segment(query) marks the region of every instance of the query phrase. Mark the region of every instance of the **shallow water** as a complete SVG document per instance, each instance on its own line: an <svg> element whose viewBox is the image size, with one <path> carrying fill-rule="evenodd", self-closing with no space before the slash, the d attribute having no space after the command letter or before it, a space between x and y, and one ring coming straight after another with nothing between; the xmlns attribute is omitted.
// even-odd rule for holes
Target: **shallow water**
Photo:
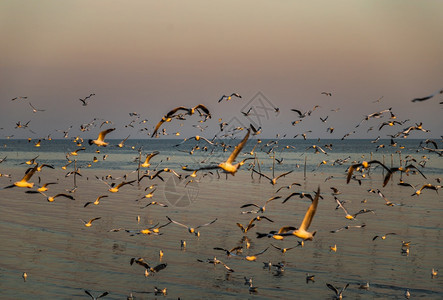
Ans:
<svg viewBox="0 0 443 300"><path fill-rule="evenodd" d="M137 147L143 146L143 153L158 149L161 153L152 160L153 167L162 160L161 167L170 167L187 176L180 168L183 164L196 165L208 156L203 153L191 156L172 147L177 141L159 141L143 144L129 140L126 145L135 149L104 148L98 155L90 148L78 155L78 166L91 161L93 156L109 154L108 158L81 170L82 176L76 178L78 188L74 194L75 202L63 197L49 203L42 195L25 193L23 188L0 189L0 287L2 299L55 298L59 299L86 298L85 289L96 295L108 290L108 299L124 299L132 292L137 299L154 298L154 286L167 289L167 295L156 298L185 299L231 298L236 299L297 298L330 299L333 295L325 283L341 287L350 284L343 297L350 299L402 299L407 288L412 296L433 299L443 299L442 276L431 278L431 268L442 269L442 196L431 190L424 190L420 196L411 197L413 189L396 185L399 174L383 189L381 168L373 169L361 185L354 181L346 185L345 172L352 160L360 160L362 155L369 159L369 141L333 141L334 147L328 156L304 150L314 141L297 141L297 150L277 152L277 158L284 158L283 163L275 166L276 175L289 170L295 171L280 180L276 186L248 171L246 165L234 176L210 174L185 187L186 180L176 182L170 174L162 175L165 181L143 179L140 185L125 186L117 193L108 193L106 184L94 178L111 174L115 179L129 172L128 180L137 179L135 156ZM11 174L12 178L0 177L0 186L6 186L22 177L28 166L18 164L40 154L39 161L54 164L55 169L46 168L32 177L32 182L56 182L46 194L52 195L73 187L73 177L65 177L67 170L60 169L66 162L65 153L76 148L66 141L60 141L37 148L30 147L27 141L1 141L7 146L0 151L0 156L8 159L0 165L1 174ZM241 214L241 205L248 203L264 204L278 188L295 182L302 184L277 193L283 198L295 191L313 192L320 185L322 196L310 230L317 231L314 240L282 254L271 246L291 247L297 245L296 238L288 237L281 241L266 238L256 239L256 232L267 232L285 226L298 226L311 202L307 199L293 198L283 205L280 198L267 204L265 215L275 222L260 221L247 234L251 244L248 250L236 222L246 225L255 214ZM173 224L161 229L162 235L132 235L124 231L108 232L115 227L136 230L167 222L166 216L185 224L198 225L217 219L213 225L200 228L201 237L189 234L185 228ZM434 178L442 176L442 160L434 154L425 154L431 159L422 170L428 179L413 174L401 177L411 184L436 183ZM347 220L342 209L335 210L336 204L330 191L333 186L342 191L338 198L346 201L345 206L352 214L366 207L376 213L360 214L354 221ZM243 244L245 254L253 254L268 248L254 263L237 257L229 257L212 247L232 248ZM165 253L161 261L168 266L156 274L145 278L143 266L129 264L130 259L141 257L154 266L159 263L159 249ZM149 193L143 190L154 183L158 185L152 199L169 205L169 207L152 206L140 209L151 200L134 201ZM402 152L402 160L409 154L418 159L425 153L416 153L418 142L411 140ZM264 152L258 152L262 172L271 174L272 161ZM216 256L236 272L229 273L221 266L198 262ZM366 192L370 188L380 189L389 200L403 205L390 207L376 194ZM262 262L285 262L284 272L264 269ZM392 149L381 149L385 152L373 152L373 157L381 160L385 153L386 164L390 164ZM88 202L103 194L110 195L97 206L82 207ZM243 276L252 277L257 294L250 294ZM344 225L367 224L362 228L354 228L334 233L329 232ZM331 161L348 156L352 158L345 164L332 166ZM402 255L402 241L411 241L409 255ZM102 217L87 229L80 219L88 220L94 217ZM209 159L222 160L229 152L215 154ZM306 180L302 171L305 155L308 163ZM315 282L306 282L306 273L315 274ZM370 282L370 290L359 289L359 284ZM399 165L399 154L393 154L393 165ZM385 240L372 238L392 232ZM179 240L186 240L186 249L181 249ZM331 252L328 247L337 244L337 252ZM328 159L328 165L316 166L324 159ZM246 151L250 151L255 143L250 140ZM29 275L25 283L22 277L24 271ZM325 182L330 174L335 177Z"/></svg>

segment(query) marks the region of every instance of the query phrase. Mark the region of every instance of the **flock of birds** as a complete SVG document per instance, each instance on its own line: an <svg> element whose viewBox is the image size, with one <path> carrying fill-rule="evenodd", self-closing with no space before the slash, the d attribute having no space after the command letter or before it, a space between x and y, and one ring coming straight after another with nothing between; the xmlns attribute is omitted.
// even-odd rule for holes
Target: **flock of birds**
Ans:
<svg viewBox="0 0 443 300"><path fill-rule="evenodd" d="M246 243L230 249L214 246L214 253L224 253L228 259L232 257L249 261L255 261L271 247L283 254L297 247L304 247L306 242L315 239L316 231L311 229L320 200L326 193L319 188L311 193L299 191L293 192L284 197L278 192L292 189L301 184L295 182L289 185L279 186L280 179L291 176L295 169L275 176L275 164L283 164L283 158L275 157L280 146L279 137L264 144L259 138L251 151L243 151L251 136L258 136L262 129L255 126L228 128L228 124L219 119L220 135L210 138L197 135L185 139L174 146L177 150L193 155L199 151L206 154L206 158L195 167L184 165L180 171L161 167L161 163L151 164L160 151L142 154L142 149L132 148L139 155L136 159L137 165L132 172L123 176L123 180L117 181L112 176L101 178L96 176L97 180L105 184L109 193L117 193L122 189L141 183L145 177L150 182L146 190L150 192L137 201L154 198L156 189L160 183L165 181L165 174L187 180L187 185L193 181L200 182L206 175L225 173L228 180L230 175L234 176L242 167L253 176L265 179L276 188L276 195L266 200L263 204L247 203L240 206L241 209L252 208L241 212L245 215L254 215L246 225L236 222ZM431 190L437 193L440 188L441 178L436 178L434 183L430 181L424 170L429 157L423 155L420 161L412 156L404 157L404 165L388 167L385 162L373 159L349 162L350 157L331 161L323 160L318 164L348 165L343 183L361 185L377 167L382 169L384 174L380 188L368 190L382 198L387 206L402 205L390 202L380 189L393 179L395 173L408 175L413 174L423 177L427 182L419 187L400 180L397 185L414 190L412 196L418 196L426 190ZM53 202L60 198L75 200L75 193L78 188L75 178L82 176L81 169L91 166L98 161L97 157L87 165L79 166L76 159L86 148L81 136L71 138L77 149L66 154L66 161L62 169L73 167L64 177L74 177L74 187L61 193L51 194L50 187L58 182L41 183L40 175L37 185L33 179L35 174L47 172L42 168L55 169L53 165L39 162L39 155L21 163L26 166L22 179L14 180L10 174L0 173L0 177L10 178L11 183L1 189L24 188L28 194L36 194L42 196L49 202ZM280 200L283 204L295 197L309 199L310 203L300 224L288 224L267 232L256 232L256 239L267 238L272 240L297 239L297 244L292 247L284 248L270 242L269 247L252 254L244 254L250 245L247 234L262 221L275 223L270 217L265 215L268 202ZM153 138L166 134L165 123L181 121L196 115L200 116L199 124L192 125L203 133L206 129L204 123L212 118L210 110L203 103L192 107L179 106L167 112L153 127L140 129L149 131L153 128L152 133L147 133ZM192 226L166 216L166 223L139 230L120 228L109 229L110 232L124 231L131 235L162 235L165 227L174 225L185 228L192 236L200 237L200 228L210 226L216 222L217 218L204 224ZM372 119L389 118L377 126L379 131L386 127L403 126L408 120L400 121L390 108L366 115L355 128ZM96 156L106 151L106 146L124 148L129 136L116 145L110 145L106 137L117 129L113 127L101 131L96 139L89 139L88 144L95 149ZM342 193L337 187L330 187L338 210L343 210L346 220L355 220L359 214L376 213L368 208L351 214L345 207L345 202L336 197ZM129 264L142 266L146 278L167 268L167 263L151 265L141 257L132 257ZM397 138L406 138L414 131L430 132L420 122L390 135L392 148L397 147L399 154L402 148L393 140ZM438 145L442 142L428 139L421 143L418 150L440 158L443 154L443 149ZM310 110L291 109L297 119L290 123L294 126L312 115L320 106L316 105ZM111 124L112 121L94 119L92 122L80 125L81 132ZM223 266L229 274L236 271L226 263L215 256L197 262ZM265 170L261 170L257 152L272 160L272 175L266 174ZM328 156L328 152L333 150L333 144L323 146L312 145L304 151L313 149L316 154ZM344 293L350 284L346 283L341 289L327 282L327 288L332 290L336 299L342 299ZM264 261L264 268L274 268L278 272L284 272L285 262L273 263ZM133 120L125 127L133 127L136 123L144 125L148 120L140 120L139 113L129 113ZM237 136L240 132L245 132L240 141L233 146L225 142L223 138ZM100 200L109 196L105 189L95 200L86 202L83 207L100 204ZM218 103L243 98L237 93L220 96ZM259 288L253 285L253 279L244 277L249 293L259 293ZM329 231L333 233L353 228L364 228L365 224L353 224ZM91 227L103 217L98 216L87 220L80 220L85 227ZM413 99L412 103L428 100L443 92L441 90L429 96ZM96 94L92 94L79 100L86 107ZM168 289L154 287L154 295L166 295ZM409 253L410 241L402 241L402 253ZM95 299L106 297L110 292L105 292L96 297L86 289L84 293ZM166 203L149 200L145 207L153 205L168 207ZM18 121L15 129L29 129L29 122L23 123ZM374 235L373 240L384 239L396 232ZM35 142L34 147L41 147L43 141L51 141L50 135ZM306 274L306 282L315 282L315 275ZM35 107L29 102L33 113L40 113L46 111ZM59 130L66 139L72 126L65 130ZM222 159L215 154L229 152L227 159ZM25 101L29 97L15 97L10 101ZM369 289L369 282L360 285L359 289ZM337 245L330 245L330 252L337 252ZM186 239L180 241L180 248L186 248ZM432 278L437 277L437 270L432 269ZM241 113L247 117L253 108ZM356 132L354 130L342 137L343 139ZM333 93L323 92L324 96L331 97ZM28 274L24 271L22 279L27 280ZM326 124L328 116L319 119ZM328 127L327 131L332 134L334 127ZM406 289L405 297L410 298L410 292ZM306 140L308 131L300 135ZM5 157L0 160L0 164L9 159ZM183 148L193 142L192 148ZM102 160L106 160L109 154L104 154ZM376 151L385 145L377 145ZM128 179L135 174L137 179ZM128 299L136 298L131 294ZM163 250L158 255L163 257ZM378 142L379 136L373 143Z"/></svg>

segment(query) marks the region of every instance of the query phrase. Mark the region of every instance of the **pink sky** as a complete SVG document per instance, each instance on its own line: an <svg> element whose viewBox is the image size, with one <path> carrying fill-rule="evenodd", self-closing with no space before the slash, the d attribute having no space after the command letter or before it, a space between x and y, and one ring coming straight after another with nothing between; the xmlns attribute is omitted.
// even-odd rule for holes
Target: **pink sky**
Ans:
<svg viewBox="0 0 443 300"><path fill-rule="evenodd" d="M51 133L53 137L62 137L55 130L73 126L72 134L77 135L80 124L88 122L95 117L113 121L117 129L113 137L149 138L146 133L123 127L130 122L129 112L138 112L151 130L162 116L175 106L192 106L203 102L213 113L206 135L211 136L218 131L218 118L228 121L240 115L240 110L259 91L281 112L263 120L263 137L274 137L277 132L290 137L312 129L312 138L340 138L355 127L365 115L391 107L399 120L410 119L406 125L365 133L369 125L376 127L388 118L375 120L354 134L354 138L385 136L422 121L424 127L431 130L431 135L415 134L411 138L440 137L443 123L441 118L443 95L420 103L410 103L412 98L425 96L443 88L443 1L120 1L11 1L0 1L0 83L0 98L2 102L0 138L7 136L39 138ZM192 116L180 127L178 121L164 126L169 133L181 131L183 137L200 132L190 125L197 124L198 117ZM307 111L317 104L322 106L299 124L292 126L290 122L297 119L291 108ZM239 92L244 98L218 103L220 95ZM34 134L22 129L14 129L16 121L29 122ZM91 93L96 93L86 108L78 101ZM27 103L47 110L34 114ZM85 137L97 135L99 128L81 134ZM26 101L9 101L16 96L28 96ZM336 129L332 135L324 131L330 126ZM322 94L323 90L332 93L331 98ZM327 117L327 124L318 119ZM384 96L378 104L372 102Z"/></svg>

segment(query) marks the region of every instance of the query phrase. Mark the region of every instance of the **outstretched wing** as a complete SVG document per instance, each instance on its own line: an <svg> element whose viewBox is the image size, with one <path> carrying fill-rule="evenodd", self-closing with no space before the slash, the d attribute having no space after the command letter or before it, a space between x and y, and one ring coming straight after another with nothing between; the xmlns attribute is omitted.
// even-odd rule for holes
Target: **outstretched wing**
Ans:
<svg viewBox="0 0 443 300"><path fill-rule="evenodd" d="M320 196L320 187L318 187L318 189L314 198L310 206L307 211L300 227L300 230L308 230L309 227L311 223L316 212L317 207L319 198Z"/></svg>
<svg viewBox="0 0 443 300"><path fill-rule="evenodd" d="M98 140L103 141L104 141L105 138L107 134L115 130L115 128L112 128L105 130L99 133Z"/></svg>
<svg viewBox="0 0 443 300"><path fill-rule="evenodd" d="M235 148L229 157L226 162L228 163L232 163L236 158L240 152L243 148L247 141L249 137L250 132L250 128L249 130L248 128L247 133L243 139Z"/></svg>

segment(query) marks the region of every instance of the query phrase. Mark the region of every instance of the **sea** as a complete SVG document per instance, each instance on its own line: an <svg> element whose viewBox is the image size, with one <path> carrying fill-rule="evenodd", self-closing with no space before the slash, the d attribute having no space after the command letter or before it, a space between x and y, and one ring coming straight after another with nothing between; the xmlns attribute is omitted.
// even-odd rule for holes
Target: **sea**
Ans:
<svg viewBox="0 0 443 300"><path fill-rule="evenodd" d="M443 273L433 276L430 271L442 269L443 245L442 241L443 197L440 189L443 173L443 159L436 153L423 150L423 139L402 139L392 146L388 140L347 139L343 140L261 139L257 136L251 137L235 161L247 160L235 175L227 174L210 167L226 160L240 141L240 137L215 141L172 139L128 139L121 148L117 146L122 140L110 140L107 147L90 146L87 141L67 139L43 140L37 148L34 140L6 139L0 141L0 299L88 299L85 289L95 297L107 292L103 299L267 299L333 299L337 295L326 284L334 286L339 290L348 285L343 294L343 299L404 299L407 290L412 298L443 299ZM300 197L300 193L313 194L319 187L321 197L309 231L316 231L313 241L303 241L293 235L280 240L270 237L258 238L257 233L268 233L286 226L299 227L311 202L308 196ZM407 172L396 171L389 182L382 186L387 171L376 162L364 170L354 170L355 178L346 184L347 168L357 162L377 160L388 168L409 167ZM5 188L22 179L31 165L25 163L34 158L36 163L50 165L32 175L33 188ZM244 234L237 223L245 227L256 216L264 217ZM166 264L156 272L132 261L141 258L151 267ZM169 218L177 222L160 228L158 233L143 234L147 229L167 224ZM148 154L158 152L151 160L148 168L139 167ZM116 193L109 192L110 185L130 181ZM46 183L52 183L44 193L29 193ZM425 184L437 185L437 190L424 188L418 196L415 191ZM336 204L338 199L350 215L365 211L348 220L345 211ZM241 252L228 253L214 248L230 249L241 246ZM272 179L286 172L274 185L258 172ZM46 198L58 194L73 196L74 200L60 195L51 203ZM199 236L189 232L187 227L199 227ZM104 196L98 205L88 204L100 196ZM85 227L84 222L95 218L91 227ZM245 279L252 278L252 289ZM279 248L292 248L283 253ZM256 259L251 261L246 258L254 255ZM263 212L254 213L263 206ZM215 258L223 263L214 264Z"/></svg>

